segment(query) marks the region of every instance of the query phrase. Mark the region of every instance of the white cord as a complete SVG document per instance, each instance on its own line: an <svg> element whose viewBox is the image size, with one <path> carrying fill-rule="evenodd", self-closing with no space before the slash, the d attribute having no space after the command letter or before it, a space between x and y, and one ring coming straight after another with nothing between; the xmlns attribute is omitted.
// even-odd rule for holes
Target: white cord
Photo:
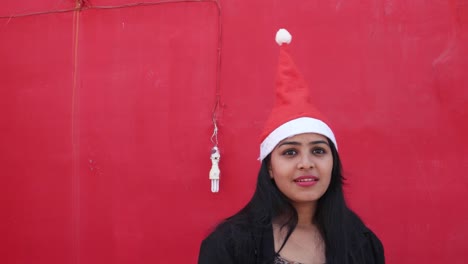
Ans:
<svg viewBox="0 0 468 264"><path fill-rule="evenodd" d="M218 145L218 129L217 124L215 119L213 119L213 123L214 129L213 133L211 137L211 142L216 145L214 146L217 147Z"/></svg>

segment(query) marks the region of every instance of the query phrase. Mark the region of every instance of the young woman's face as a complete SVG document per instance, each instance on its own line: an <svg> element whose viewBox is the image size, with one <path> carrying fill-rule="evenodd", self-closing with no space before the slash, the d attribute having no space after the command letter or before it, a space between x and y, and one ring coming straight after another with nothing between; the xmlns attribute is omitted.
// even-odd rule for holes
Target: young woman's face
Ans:
<svg viewBox="0 0 468 264"><path fill-rule="evenodd" d="M330 146L326 137L315 133L304 133L285 139L279 143L272 152L270 162L269 171L270 175L275 182L279 190L290 199L293 204L298 203L315 203L326 191L330 183L333 164L333 158Z"/></svg>

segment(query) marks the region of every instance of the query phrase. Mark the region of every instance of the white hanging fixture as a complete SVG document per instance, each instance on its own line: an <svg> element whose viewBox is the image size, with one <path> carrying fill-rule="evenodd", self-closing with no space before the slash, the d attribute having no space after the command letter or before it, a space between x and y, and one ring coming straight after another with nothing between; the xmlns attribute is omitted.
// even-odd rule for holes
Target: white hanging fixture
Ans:
<svg viewBox="0 0 468 264"><path fill-rule="evenodd" d="M217 146L214 146L211 151L211 155L210 157L212 164L212 166L209 173L209 178L211 181L211 190L214 194L215 193L219 192L219 183L220 171L219 167L220 155L219 150Z"/></svg>

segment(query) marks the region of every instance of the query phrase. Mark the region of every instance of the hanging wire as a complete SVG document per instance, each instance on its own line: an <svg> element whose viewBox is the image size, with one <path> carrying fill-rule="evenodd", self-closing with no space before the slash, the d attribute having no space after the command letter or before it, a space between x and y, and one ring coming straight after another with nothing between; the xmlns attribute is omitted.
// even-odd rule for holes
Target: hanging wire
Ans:
<svg viewBox="0 0 468 264"><path fill-rule="evenodd" d="M77 4L75 7L67 9L63 9L44 11L25 13L13 14L5 16L6 15L0 15L0 19L7 19L24 17L42 15L60 13L64 13L78 11L82 11L90 9L114 9L136 7L147 6L151 6L163 4L176 3L185 3L207 2L216 3L218 11L218 16L220 16L220 6L218 0L162 0L154 2L142 2L126 4L119 5L97 6L92 6L88 0L77 0Z"/></svg>
<svg viewBox="0 0 468 264"><path fill-rule="evenodd" d="M220 85L221 63L221 58L222 36L222 23L221 8L220 4L218 0L214 1L216 2L218 13L218 37L217 56L216 75L215 98L215 102L212 113L213 133L211 137L211 141L217 148L218 144L218 127L217 120L219 108L220 100Z"/></svg>

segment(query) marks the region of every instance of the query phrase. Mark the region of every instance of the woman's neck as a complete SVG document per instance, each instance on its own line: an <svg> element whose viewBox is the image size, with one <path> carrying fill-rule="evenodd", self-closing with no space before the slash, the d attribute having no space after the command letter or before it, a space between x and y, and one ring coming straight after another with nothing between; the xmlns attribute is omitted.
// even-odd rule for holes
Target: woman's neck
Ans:
<svg viewBox="0 0 468 264"><path fill-rule="evenodd" d="M301 204L293 204L298 216L298 221L296 227L297 228L303 229L307 229L315 226L314 222L313 220L315 215L317 203L303 203ZM276 217L273 221L273 224L280 226L284 225L288 220L288 216L284 215Z"/></svg>
<svg viewBox="0 0 468 264"><path fill-rule="evenodd" d="M313 221L315 214L317 204L315 201L313 204L309 203L294 204L295 209L296 209L298 215L298 219L297 228L309 228L313 226Z"/></svg>

